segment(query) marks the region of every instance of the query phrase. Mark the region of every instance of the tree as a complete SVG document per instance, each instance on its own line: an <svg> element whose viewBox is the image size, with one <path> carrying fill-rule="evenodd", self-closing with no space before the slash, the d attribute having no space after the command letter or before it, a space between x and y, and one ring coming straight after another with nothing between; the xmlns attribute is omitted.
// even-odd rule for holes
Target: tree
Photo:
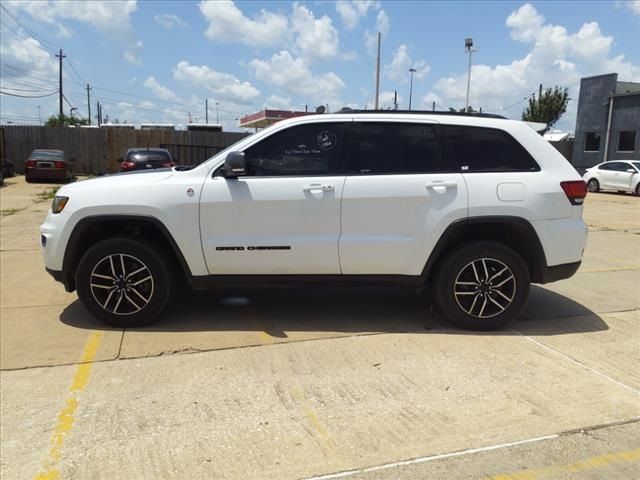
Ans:
<svg viewBox="0 0 640 480"><path fill-rule="evenodd" d="M53 115L46 121L44 125L50 127L64 126L75 125L87 125L89 120L68 116L63 113L62 115Z"/></svg>
<svg viewBox="0 0 640 480"><path fill-rule="evenodd" d="M568 94L568 88L561 88L556 86L553 88L547 88L537 99L533 97L529 99L529 104L522 114L522 120L528 121L545 123L547 126L543 133L549 130L561 117L565 113L569 99Z"/></svg>

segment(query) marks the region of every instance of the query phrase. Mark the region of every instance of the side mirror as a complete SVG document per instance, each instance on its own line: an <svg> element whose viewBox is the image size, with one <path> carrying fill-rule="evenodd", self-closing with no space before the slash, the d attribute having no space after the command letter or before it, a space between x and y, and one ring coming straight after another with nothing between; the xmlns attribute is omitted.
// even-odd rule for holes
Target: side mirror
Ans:
<svg viewBox="0 0 640 480"><path fill-rule="evenodd" d="M123 158L121 157L117 159L116 160L117 163L121 163L123 162Z"/></svg>
<svg viewBox="0 0 640 480"><path fill-rule="evenodd" d="M636 171L635 170L630 168L631 169L627 169L626 172L630 173L634 174L632 173L636 173Z"/></svg>
<svg viewBox="0 0 640 480"><path fill-rule="evenodd" d="M224 166L225 174L225 178L235 178L243 175L246 173L245 156L244 152L234 151L228 154L225 160Z"/></svg>

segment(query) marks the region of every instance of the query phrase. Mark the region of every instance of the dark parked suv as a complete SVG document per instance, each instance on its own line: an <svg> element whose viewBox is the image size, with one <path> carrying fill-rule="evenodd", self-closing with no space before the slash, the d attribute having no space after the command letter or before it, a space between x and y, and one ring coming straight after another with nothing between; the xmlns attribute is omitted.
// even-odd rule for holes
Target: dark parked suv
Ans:
<svg viewBox="0 0 640 480"><path fill-rule="evenodd" d="M117 159L121 164L120 172L138 170L165 168L169 168L176 165L169 151L163 148L133 148L128 150L124 158Z"/></svg>

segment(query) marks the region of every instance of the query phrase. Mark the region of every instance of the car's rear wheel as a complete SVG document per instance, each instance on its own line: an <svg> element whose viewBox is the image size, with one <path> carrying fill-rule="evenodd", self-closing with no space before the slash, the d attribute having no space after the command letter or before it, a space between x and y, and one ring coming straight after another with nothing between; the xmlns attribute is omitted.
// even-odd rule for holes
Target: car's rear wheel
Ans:
<svg viewBox="0 0 640 480"><path fill-rule="evenodd" d="M167 266L171 264L159 250L131 238L111 238L103 241L90 248L80 260L76 274L76 286L79 298L90 312L107 323L119 327L133 327L147 324L155 320L162 312L168 303L172 290L171 273Z"/></svg>
<svg viewBox="0 0 640 480"><path fill-rule="evenodd" d="M489 241L484 241L466 245L453 252L441 265L438 271L436 281L436 300L442 312L451 322L460 327L473 330L492 330L502 327L514 319L521 311L528 296L530 285L530 279L527 267L522 259L514 250L500 243Z"/></svg>
<svg viewBox="0 0 640 480"><path fill-rule="evenodd" d="M599 192L600 188L598 180L594 179L590 179L587 184L588 190L588 191L592 193L596 193Z"/></svg>
<svg viewBox="0 0 640 480"><path fill-rule="evenodd" d="M635 188L635 191L634 192L636 196L640 196L640 183L638 183Z"/></svg>

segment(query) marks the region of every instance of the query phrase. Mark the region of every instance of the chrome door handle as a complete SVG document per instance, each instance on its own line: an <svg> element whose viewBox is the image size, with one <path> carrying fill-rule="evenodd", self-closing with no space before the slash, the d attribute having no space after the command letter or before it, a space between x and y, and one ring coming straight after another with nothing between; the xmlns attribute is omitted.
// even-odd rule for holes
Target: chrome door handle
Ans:
<svg viewBox="0 0 640 480"><path fill-rule="evenodd" d="M335 190L333 185L328 185L312 184L310 185L305 186L301 189L305 192L308 192L322 190L320 191L327 192Z"/></svg>
<svg viewBox="0 0 640 480"><path fill-rule="evenodd" d="M429 188L441 187L448 188L457 188L458 185L457 182L452 181L448 182L442 181L434 181L426 186Z"/></svg>

